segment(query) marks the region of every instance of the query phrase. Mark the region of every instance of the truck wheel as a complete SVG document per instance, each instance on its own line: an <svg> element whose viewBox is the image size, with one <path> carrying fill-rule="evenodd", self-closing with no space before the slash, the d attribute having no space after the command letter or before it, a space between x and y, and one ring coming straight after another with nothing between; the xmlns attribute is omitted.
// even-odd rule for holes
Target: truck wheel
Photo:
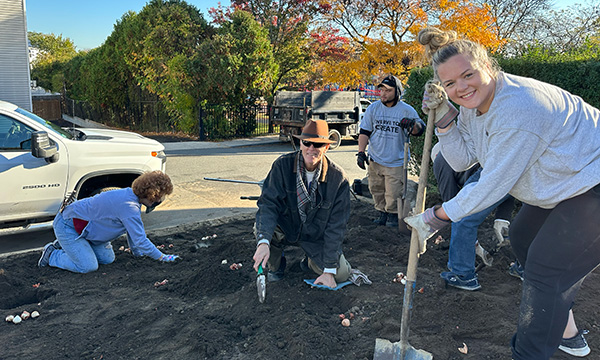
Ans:
<svg viewBox="0 0 600 360"><path fill-rule="evenodd" d="M331 129L329 132L329 140L334 141L330 146L330 149L334 149L338 147L341 143L342 139L342 137L339 131L335 129Z"/></svg>
<svg viewBox="0 0 600 360"><path fill-rule="evenodd" d="M122 189L119 187L103 187L105 188L100 188L93 191L90 195L90 197L92 197L98 194L109 191L118 189Z"/></svg>

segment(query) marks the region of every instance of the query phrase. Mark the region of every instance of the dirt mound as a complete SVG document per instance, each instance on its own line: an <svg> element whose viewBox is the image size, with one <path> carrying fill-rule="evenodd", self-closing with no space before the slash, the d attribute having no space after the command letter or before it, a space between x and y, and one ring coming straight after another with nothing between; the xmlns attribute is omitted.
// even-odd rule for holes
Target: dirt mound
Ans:
<svg viewBox="0 0 600 360"><path fill-rule="evenodd" d="M399 341L403 286L392 281L397 272L406 272L409 236L399 235L395 229L373 225L375 211L369 203L352 200L352 212L344 247L346 256L352 265L368 275L374 284L359 286L350 285L336 292L310 288L302 279L317 277L303 272L298 264L304 254L297 247L286 250L288 266L284 280L267 284L267 299L263 305L258 302L251 260L255 247L252 231L253 219L245 219L212 226L181 227L181 231L149 237L157 244L166 246L164 252L180 254L183 260L173 264L162 264L147 258L136 258L119 248L127 244L122 240L115 241L116 261L93 273L82 275L51 268L37 269L38 252L0 259L0 308L4 316L36 310L42 315L18 324L0 323L0 335L4 342L0 359L295 359L372 359L376 337ZM493 266L482 269L479 274L482 290L473 292L445 288L438 274L446 269L448 241L431 245L420 259L410 330L410 345L430 351L436 359L510 359L509 341L516 327L521 282L507 274L507 268L512 259L509 249L505 249L495 258ZM598 330L598 300L600 293L596 274L592 274L585 282L575 307L579 328L590 330L588 337L593 356L600 353ZM490 220L480 228L479 240L484 246L494 244ZM340 314L352 319L349 327L340 326ZM465 342L470 352L465 356L457 350ZM230 270L232 263L243 263L239 270ZM553 359L570 359L567 355L557 353ZM441 236L450 237L447 228Z"/></svg>

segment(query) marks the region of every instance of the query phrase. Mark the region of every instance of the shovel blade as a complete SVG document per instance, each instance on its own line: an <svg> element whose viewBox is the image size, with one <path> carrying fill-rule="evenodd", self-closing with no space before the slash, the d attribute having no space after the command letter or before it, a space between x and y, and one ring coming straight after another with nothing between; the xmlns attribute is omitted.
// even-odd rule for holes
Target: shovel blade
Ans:
<svg viewBox="0 0 600 360"><path fill-rule="evenodd" d="M373 360L432 360L433 358L432 354L423 350L414 348L410 344L406 343L403 357L402 354L402 347L401 342L396 342L392 343L388 340L376 338L375 350Z"/></svg>
<svg viewBox="0 0 600 360"><path fill-rule="evenodd" d="M266 281L265 276L266 275L262 274L257 276L257 291L260 304L261 303L263 303L265 299L266 295Z"/></svg>

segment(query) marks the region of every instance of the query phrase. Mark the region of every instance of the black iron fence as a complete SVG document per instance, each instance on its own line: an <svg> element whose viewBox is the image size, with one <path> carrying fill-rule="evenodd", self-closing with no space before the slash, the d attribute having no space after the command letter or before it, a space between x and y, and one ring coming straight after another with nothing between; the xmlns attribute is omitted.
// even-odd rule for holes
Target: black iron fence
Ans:
<svg viewBox="0 0 600 360"><path fill-rule="evenodd" d="M198 132L200 140L216 140L237 138L268 134L278 132L279 129L272 126L270 119L270 105L264 104L246 104L241 106L213 105L205 105L201 107L199 114L199 127Z"/></svg>
<svg viewBox="0 0 600 360"><path fill-rule="evenodd" d="M239 138L278 133L279 128L272 125L270 118L270 105L264 104L249 103L241 106L217 105L204 105L200 107L197 125L192 128L189 135L198 136L201 141ZM95 121L106 125L138 132L174 132L179 131L166 112L160 101L139 101L125 106L121 109L113 109L106 107L97 108L85 101L63 98L62 105L62 112L67 115Z"/></svg>
<svg viewBox="0 0 600 360"><path fill-rule="evenodd" d="M134 102L121 108L115 109L101 106L97 107L92 106L89 102L67 98L63 100L62 109L63 113L68 115L101 123L105 125L140 132L173 132L177 130L160 102L151 100Z"/></svg>

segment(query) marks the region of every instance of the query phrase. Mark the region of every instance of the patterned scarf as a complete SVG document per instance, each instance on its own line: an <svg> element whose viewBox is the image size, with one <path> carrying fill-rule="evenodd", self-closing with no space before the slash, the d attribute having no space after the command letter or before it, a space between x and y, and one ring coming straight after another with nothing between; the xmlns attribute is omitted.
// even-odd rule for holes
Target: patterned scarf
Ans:
<svg viewBox="0 0 600 360"><path fill-rule="evenodd" d="M306 171L302 155L298 156L296 183L296 191L298 199L298 208L302 223L306 221L307 216L306 213L312 207L316 201L316 194L318 179L319 179L322 167L322 160L317 167L312 181L308 189L306 186Z"/></svg>

